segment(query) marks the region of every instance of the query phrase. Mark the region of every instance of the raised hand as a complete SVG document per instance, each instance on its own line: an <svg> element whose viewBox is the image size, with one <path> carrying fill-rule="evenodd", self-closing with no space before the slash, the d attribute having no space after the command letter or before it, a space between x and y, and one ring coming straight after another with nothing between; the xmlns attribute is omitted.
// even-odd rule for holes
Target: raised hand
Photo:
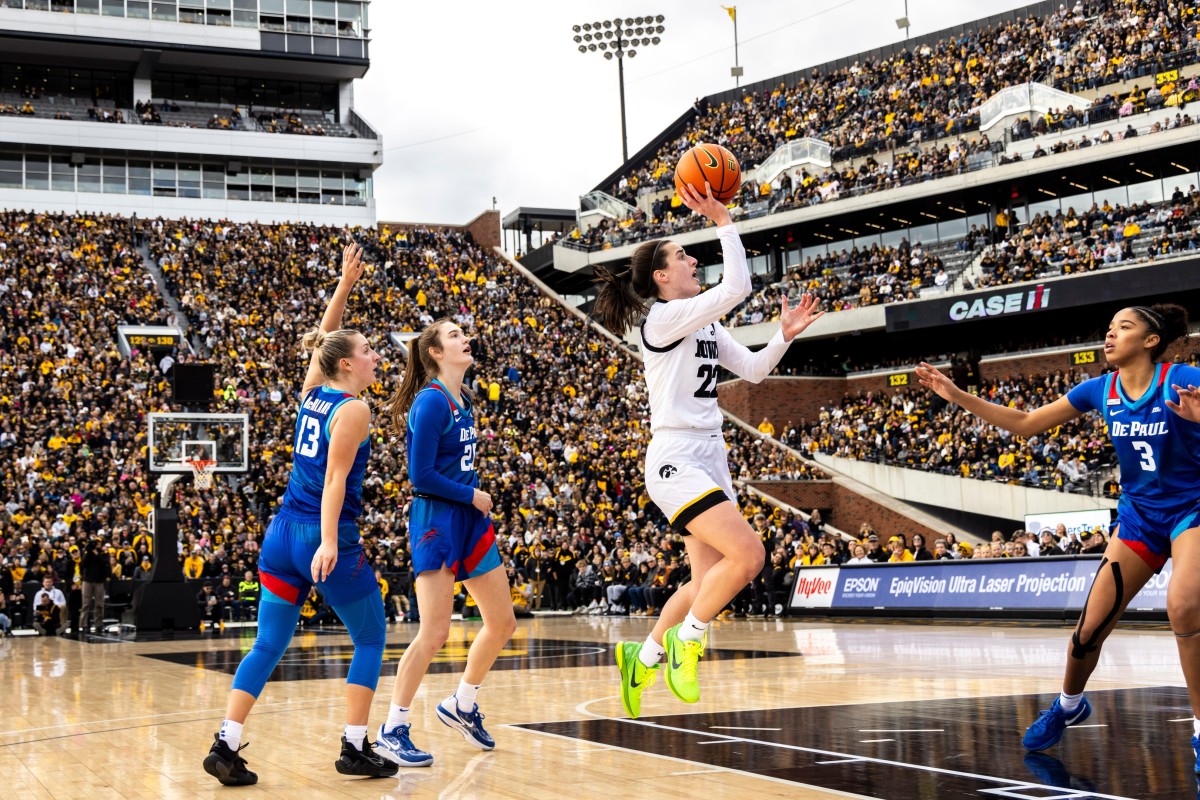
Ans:
<svg viewBox="0 0 1200 800"><path fill-rule="evenodd" d="M701 194L692 184L685 184L680 191L681 198L686 206L690 209L705 216L719 226L731 224L732 220L728 210L723 203L712 196L710 184L706 181L704 185L705 194Z"/></svg>
<svg viewBox="0 0 1200 800"><path fill-rule="evenodd" d="M914 370L921 385L933 391L939 396L950 402L955 402L955 396L960 390L952 381L933 366L925 362L921 362Z"/></svg>
<svg viewBox="0 0 1200 800"><path fill-rule="evenodd" d="M357 243L351 242L344 248L342 256L342 268L341 281L351 288L363 272L363 266L361 261L363 250Z"/></svg>
<svg viewBox="0 0 1200 800"><path fill-rule="evenodd" d="M795 308L790 308L786 294L782 298L780 317L782 334L785 342L789 342L819 318L824 315L825 311L817 311L821 301L814 295L804 293Z"/></svg>
<svg viewBox="0 0 1200 800"><path fill-rule="evenodd" d="M1179 394L1179 403L1174 402L1168 399L1166 402L1169 408L1181 417L1193 422L1200 422L1200 389L1190 384L1186 389L1176 385L1171 386Z"/></svg>

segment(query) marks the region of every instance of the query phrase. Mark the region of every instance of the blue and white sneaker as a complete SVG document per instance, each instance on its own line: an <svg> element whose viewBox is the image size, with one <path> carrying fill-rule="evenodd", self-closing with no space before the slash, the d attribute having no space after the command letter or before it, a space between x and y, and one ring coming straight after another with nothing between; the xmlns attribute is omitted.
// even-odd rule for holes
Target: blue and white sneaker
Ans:
<svg viewBox="0 0 1200 800"><path fill-rule="evenodd" d="M385 724L381 724L375 744L377 753L390 761L394 762L403 767L427 767L432 765L433 761L432 755L415 747L410 738L410 725L399 725L387 730Z"/></svg>
<svg viewBox="0 0 1200 800"><path fill-rule="evenodd" d="M436 709L437 716L444 724L458 731L466 741L482 750L489 751L494 749L495 743L493 739L482 726L483 715L479 711L477 703L470 712L464 712L459 709L456 697L452 696L439 703Z"/></svg>
<svg viewBox="0 0 1200 800"><path fill-rule="evenodd" d="M1056 697L1050 708L1042 711L1038 719L1027 729L1022 742L1025 749L1034 752L1043 750L1053 746L1059 742L1066 728L1083 722L1090 716L1092 709L1086 697L1082 698L1079 707L1070 714L1063 711L1060 704L1060 698Z"/></svg>
<svg viewBox="0 0 1200 800"><path fill-rule="evenodd" d="M1194 753L1196 758L1194 768L1195 774L1200 775L1200 735L1193 735L1191 741Z"/></svg>

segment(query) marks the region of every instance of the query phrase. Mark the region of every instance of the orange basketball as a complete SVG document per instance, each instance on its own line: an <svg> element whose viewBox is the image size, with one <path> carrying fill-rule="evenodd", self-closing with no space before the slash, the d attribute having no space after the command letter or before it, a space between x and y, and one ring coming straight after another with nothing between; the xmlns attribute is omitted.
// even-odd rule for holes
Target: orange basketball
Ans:
<svg viewBox="0 0 1200 800"><path fill-rule="evenodd" d="M681 158L675 170L675 183L677 192L686 184L691 184L700 195L705 193L704 184L706 180L711 187L713 197L726 203L738 194L741 181L740 166L735 156L723 146L709 143L700 143L688 150Z"/></svg>

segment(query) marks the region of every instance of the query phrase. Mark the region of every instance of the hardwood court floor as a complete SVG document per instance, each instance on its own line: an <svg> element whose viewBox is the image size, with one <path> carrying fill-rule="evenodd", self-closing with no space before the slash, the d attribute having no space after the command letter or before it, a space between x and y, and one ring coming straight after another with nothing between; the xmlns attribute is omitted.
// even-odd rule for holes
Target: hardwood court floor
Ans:
<svg viewBox="0 0 1200 800"><path fill-rule="evenodd" d="M457 685L467 641L479 623L458 623L414 704L414 740L435 755L435 765L382 780L345 779L333 770L344 713L342 685L350 654L348 637L337 631L299 633L246 725L244 754L261 779L256 787L225 788L202 771L201 761L221 720L233 669L252 641L253 628L160 641L106 642L24 637L0 640L0 773L3 796L28 800L114 798L426 798L535 798L652 797L677 780L689 798L1042 798L1195 798L1188 707L1173 637L1166 629L1122 628L1110 641L1089 692L1096 713L1047 755L1027 757L1018 744L1021 732L1058 690L1069 629L969 623L922 625L784 620L739 620L715 624L701 669L702 701L691 707L677 702L661 680L645 694L641 720L623 720L611 644L645 637L651 621L587 617L541 617L523 621L479 697L498 750L482 754L437 721L431 709ZM416 626L392 625L371 736L385 713L396 662Z"/></svg>

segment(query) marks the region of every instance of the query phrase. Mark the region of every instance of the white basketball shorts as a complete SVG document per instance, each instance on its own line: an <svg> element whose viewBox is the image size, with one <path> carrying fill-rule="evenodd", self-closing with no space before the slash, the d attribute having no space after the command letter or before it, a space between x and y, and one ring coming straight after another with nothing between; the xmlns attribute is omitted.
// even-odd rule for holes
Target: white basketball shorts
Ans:
<svg viewBox="0 0 1200 800"><path fill-rule="evenodd" d="M677 531L686 535L688 524L703 512L726 500L736 503L736 496L729 470L725 442L720 432L697 430L666 429L654 432L646 454L646 485L649 496L666 516Z"/></svg>

